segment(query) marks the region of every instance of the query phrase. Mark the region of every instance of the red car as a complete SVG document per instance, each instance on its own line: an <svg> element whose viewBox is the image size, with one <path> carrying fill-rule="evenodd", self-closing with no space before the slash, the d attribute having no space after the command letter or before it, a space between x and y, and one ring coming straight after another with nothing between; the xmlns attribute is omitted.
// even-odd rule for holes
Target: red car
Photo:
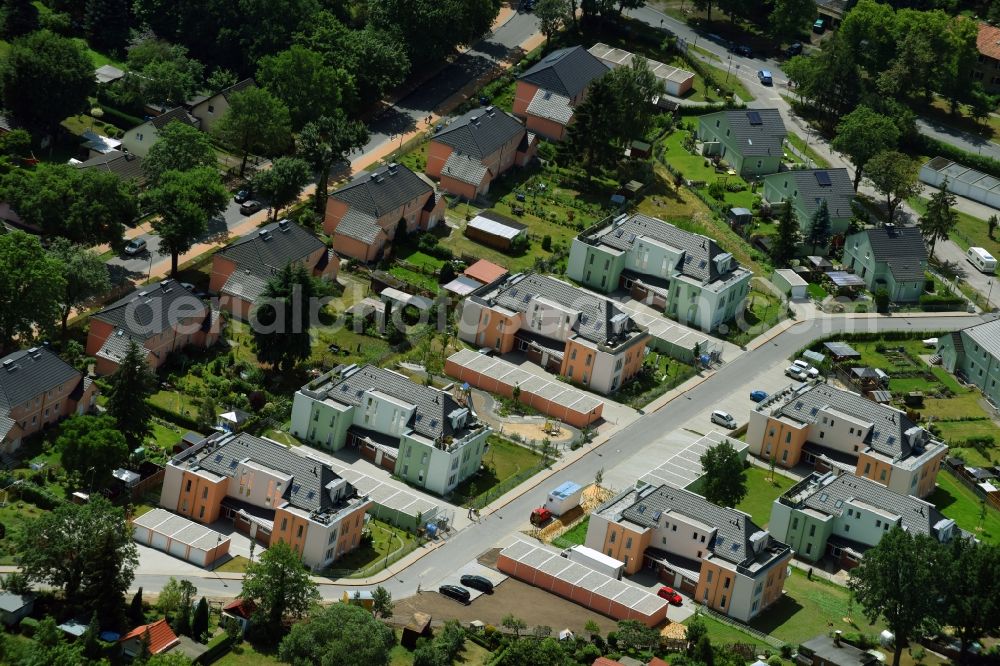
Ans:
<svg viewBox="0 0 1000 666"><path fill-rule="evenodd" d="M663 587L657 592L658 596L666 600L672 605L679 606L682 604L682 597L672 587Z"/></svg>

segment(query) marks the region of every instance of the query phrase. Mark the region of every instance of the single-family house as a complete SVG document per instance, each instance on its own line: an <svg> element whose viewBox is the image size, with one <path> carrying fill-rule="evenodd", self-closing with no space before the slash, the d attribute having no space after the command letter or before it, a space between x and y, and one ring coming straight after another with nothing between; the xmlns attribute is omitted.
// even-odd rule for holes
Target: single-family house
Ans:
<svg viewBox="0 0 1000 666"><path fill-rule="evenodd" d="M961 375L964 380L979 387L987 398L995 405L1000 405L1000 320L994 320L940 336L937 343L937 354L941 356L943 367L950 372Z"/></svg>
<svg viewBox="0 0 1000 666"><path fill-rule="evenodd" d="M231 86L220 91L210 94L200 95L186 102L186 106L191 115L199 121L199 126L202 131L211 132L215 124L230 109L230 99L232 95L257 86L252 78L242 80Z"/></svg>
<svg viewBox="0 0 1000 666"><path fill-rule="evenodd" d="M20 623L21 620L30 615L34 607L35 596L32 594L18 594L6 591L0 592L0 622L7 627L13 627Z"/></svg>
<svg viewBox="0 0 1000 666"><path fill-rule="evenodd" d="M16 351L0 359L0 452L9 454L17 449L25 438L71 415L86 413L95 410L98 385L46 347L34 347L26 350Z"/></svg>
<svg viewBox="0 0 1000 666"><path fill-rule="evenodd" d="M331 193L328 199L324 221L324 232L333 237L333 248L339 255L353 258L363 262L370 262L381 258L386 247L395 237L397 230L405 229L406 233L431 229L443 220L446 203L430 184L405 166L391 163L367 173L362 173L350 183Z"/></svg>
<svg viewBox="0 0 1000 666"><path fill-rule="evenodd" d="M822 634L813 638L799 646L797 663L803 666L876 666L882 662L876 655L844 642L837 631L832 637L827 634Z"/></svg>
<svg viewBox="0 0 1000 666"><path fill-rule="evenodd" d="M746 441L754 455L784 468L792 468L802 462L820 471L838 469L880 483L896 493L925 497L934 491L937 473L948 451L948 446L909 418L907 413L889 405L876 403L856 393L825 384L812 385L807 383L796 388L790 387L769 396L750 412Z"/></svg>
<svg viewBox="0 0 1000 666"><path fill-rule="evenodd" d="M234 621L240 628L241 633L245 635L251 626L253 614L256 610L256 605L252 600L237 598L224 605L221 612L222 621L223 627L226 621Z"/></svg>
<svg viewBox="0 0 1000 666"><path fill-rule="evenodd" d="M464 301L459 329L459 338L480 348L493 348L498 355L521 350L530 360L593 391L606 394L616 391L636 375L642 366L649 337L647 330L636 323L628 313L611 300L552 277L531 273L514 275L505 280L493 283L475 292Z"/></svg>
<svg viewBox="0 0 1000 666"><path fill-rule="evenodd" d="M525 166L537 153L537 137L533 132L529 132L518 118L491 105L464 114L433 136L428 147L426 174L439 180L440 190L471 200L489 191L490 185L495 179L514 166Z"/></svg>
<svg viewBox="0 0 1000 666"><path fill-rule="evenodd" d="M213 254L212 268L209 290L220 295L220 308L241 319L247 320L257 299L264 290L269 279L289 264L302 265L314 276L335 281L339 268L339 258L316 235L290 220L281 220L263 226Z"/></svg>
<svg viewBox="0 0 1000 666"><path fill-rule="evenodd" d="M749 515L736 509L721 507L692 492L667 485L646 485L625 490L601 506L591 514L584 545L624 563L627 575L649 568L656 572L660 580L715 611L746 623L782 597L782 589L792 555L791 548L752 520Z"/></svg>
<svg viewBox="0 0 1000 666"><path fill-rule="evenodd" d="M846 237L844 249L843 263L862 279L869 290L875 292L883 288L888 291L890 302L909 303L919 301L924 289L928 259L928 253L919 227L901 227L891 224L886 224L881 227L864 230Z"/></svg>
<svg viewBox="0 0 1000 666"><path fill-rule="evenodd" d="M988 93L994 94L1000 91L1000 27L993 26L986 23L980 22L978 26L977 43L978 57L972 73L973 80L978 81Z"/></svg>
<svg viewBox="0 0 1000 666"><path fill-rule="evenodd" d="M773 502L769 528L775 536L791 546L799 558L814 562L830 557L840 568L849 569L857 566L868 549L878 544L882 537L897 526L912 535L923 534L945 543L964 534L953 521L943 516L933 504L908 494L894 492L880 483L839 470L824 473L814 473L796 484Z"/></svg>
<svg viewBox="0 0 1000 666"><path fill-rule="evenodd" d="M513 112L516 116L524 118L527 129L551 140L562 140L566 133L566 128L572 121L575 107L582 101L590 84L608 72L610 68L581 45L557 50L547 55L519 76L516 87Z"/></svg>
<svg viewBox="0 0 1000 666"><path fill-rule="evenodd" d="M153 117L141 124L126 131L121 140L121 146L126 150L141 157L146 157L150 148L158 139L160 131L172 122L180 122L200 129L200 121L189 113L184 107L177 107Z"/></svg>
<svg viewBox="0 0 1000 666"><path fill-rule="evenodd" d="M162 618L152 623L137 626L119 639L123 654L127 657L132 658L140 656L143 650L142 642L147 641L146 649L150 655L165 653L178 646L180 641L167 622L166 618Z"/></svg>
<svg viewBox="0 0 1000 666"><path fill-rule="evenodd" d="M787 132L778 109L735 109L706 114L699 117L696 136L702 143L702 155L709 157L718 157L726 161L742 178L747 178L777 173L780 169L783 155L783 145Z"/></svg>
<svg viewBox="0 0 1000 666"><path fill-rule="evenodd" d="M316 570L324 568L360 545L366 510L372 505L367 496L360 496L356 488L334 471L328 463L275 442L248 434L215 433L200 443L176 455L167 463L160 500L161 507L204 525L223 519L231 520L237 530L267 545L279 542L287 543L298 555L306 566Z"/></svg>
<svg viewBox="0 0 1000 666"><path fill-rule="evenodd" d="M359 448L363 457L415 485L441 495L449 493L464 480L478 471L487 448L487 440L492 430L478 419L470 404L460 405L449 392L415 383L401 374L371 365L361 366L337 367L301 388L295 395L292 408L291 429L295 436L328 450L336 451L348 445Z"/></svg>
<svg viewBox="0 0 1000 666"><path fill-rule="evenodd" d="M792 206L803 234L807 234L813 216L820 207L821 202L825 201L830 218L830 230L832 238L841 237L848 231L852 214L852 205L855 195L853 181L845 168L834 169L809 169L785 171L765 176L763 180L763 199L774 208L783 207L785 200ZM839 244L835 239L832 245Z"/></svg>
<svg viewBox="0 0 1000 666"><path fill-rule="evenodd" d="M711 238L682 230L664 221L641 214L621 215L607 224L590 228L572 240L566 275L582 284L605 293L622 288L629 290L632 297L666 313L670 317L705 331L712 331L742 312L752 274Z"/></svg>
<svg viewBox="0 0 1000 666"><path fill-rule="evenodd" d="M141 185L145 184L145 177L142 167L142 158L134 153L117 150L113 150L104 154L100 154L83 161L72 163L76 168L83 170L88 169L104 171L114 174L123 181L134 181Z"/></svg>
<svg viewBox="0 0 1000 666"><path fill-rule="evenodd" d="M134 340L144 354L150 367L154 370L165 363L170 353L190 345L207 348L217 343L221 332L222 322L219 312L193 294L179 283L171 279L166 279L161 282L142 286L137 290L100 310L91 317L86 349L88 356L96 358L96 373L102 375L112 374L127 352L130 340Z"/></svg>

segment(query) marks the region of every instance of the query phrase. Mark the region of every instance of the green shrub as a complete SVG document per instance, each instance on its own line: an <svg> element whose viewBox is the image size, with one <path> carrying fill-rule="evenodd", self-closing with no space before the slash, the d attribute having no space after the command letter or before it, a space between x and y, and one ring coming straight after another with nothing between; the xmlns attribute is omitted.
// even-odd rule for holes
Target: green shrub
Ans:
<svg viewBox="0 0 1000 666"><path fill-rule="evenodd" d="M22 633L27 636L33 636L39 626L39 620L29 617L23 619L20 624L20 628Z"/></svg>

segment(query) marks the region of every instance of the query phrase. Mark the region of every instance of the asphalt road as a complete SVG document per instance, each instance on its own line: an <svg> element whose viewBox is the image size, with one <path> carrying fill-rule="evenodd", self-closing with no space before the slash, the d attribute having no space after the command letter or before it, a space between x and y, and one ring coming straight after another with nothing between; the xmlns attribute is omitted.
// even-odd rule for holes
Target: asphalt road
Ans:
<svg viewBox="0 0 1000 666"><path fill-rule="evenodd" d="M691 417L692 407L717 404L743 383L745 378L758 375L766 369L786 362L789 357L816 338L839 332L907 330L939 331L960 329L983 321L977 316L923 317L888 316L859 318L836 316L803 322L778 335L763 346L726 364L700 384L657 411L644 416L548 479L503 507L485 516L480 523L469 526L450 537L446 544L434 550L383 584L397 600L416 594L418 585L425 590L436 589L440 581L456 569L507 537L523 529L531 509L545 501L547 490L565 481L586 481L593 478L598 470L613 467L620 462L641 452L664 435L683 426ZM240 590L240 581L219 579L208 572L196 581L200 594L222 598L235 596ZM168 576L138 574L132 588L142 586L148 590L158 590L167 582ZM323 585L320 592L325 599L338 599L346 588L338 585ZM662 461L651 461L652 467Z"/></svg>
<svg viewBox="0 0 1000 666"><path fill-rule="evenodd" d="M916 118L916 124L920 133L957 147L968 152L1000 160L1000 145L977 135L944 125L933 120L925 118Z"/></svg>

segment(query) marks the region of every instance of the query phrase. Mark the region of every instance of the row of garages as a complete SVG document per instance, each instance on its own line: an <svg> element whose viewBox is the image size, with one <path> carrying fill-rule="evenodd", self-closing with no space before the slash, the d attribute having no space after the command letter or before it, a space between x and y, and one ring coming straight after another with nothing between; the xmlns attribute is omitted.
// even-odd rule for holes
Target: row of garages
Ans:
<svg viewBox="0 0 1000 666"><path fill-rule="evenodd" d="M161 508L157 508L133 519L133 539L138 543L167 553L180 559L202 567L208 567L220 558L228 556L230 545L230 537Z"/></svg>

